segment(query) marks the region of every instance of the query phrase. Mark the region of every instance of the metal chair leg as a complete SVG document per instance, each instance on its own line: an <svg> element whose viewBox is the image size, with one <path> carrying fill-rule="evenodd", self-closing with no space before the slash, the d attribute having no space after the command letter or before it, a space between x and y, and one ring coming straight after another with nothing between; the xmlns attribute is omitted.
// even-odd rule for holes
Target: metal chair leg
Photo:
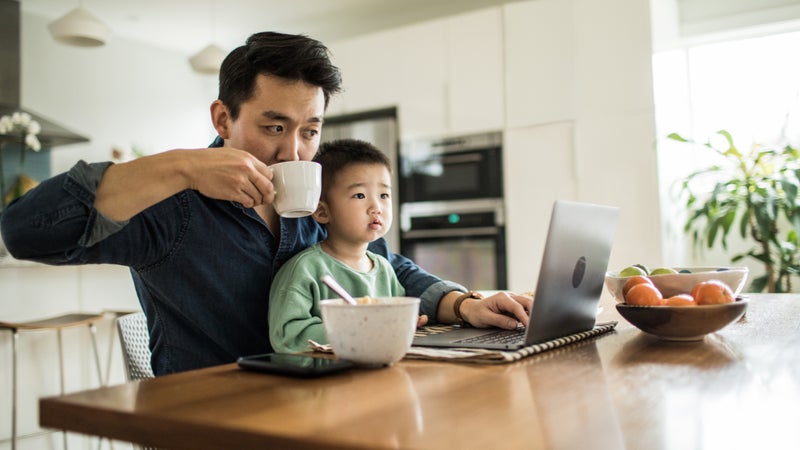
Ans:
<svg viewBox="0 0 800 450"><path fill-rule="evenodd" d="M13 329L12 332L12 421L11 450L16 450L17 432L17 357L18 335L17 330Z"/></svg>
<svg viewBox="0 0 800 450"><path fill-rule="evenodd" d="M90 330L90 338L91 336L93 350L98 380L98 384L101 386L106 386L107 382L105 381L103 376L99 354L99 347L97 341L97 331L96 327L94 323L90 323L88 326ZM102 442L104 438L100 437L102 438L98 438L98 450L102 447ZM109 447L113 450L113 444L110 438L109 441Z"/></svg>
<svg viewBox="0 0 800 450"><path fill-rule="evenodd" d="M96 327L94 323L90 323L89 328L91 333L90 335L92 342L93 349L98 380L98 384L101 386L104 386L103 376L102 372L98 346L97 341L97 336Z"/></svg>
<svg viewBox="0 0 800 450"><path fill-rule="evenodd" d="M57 333L58 344L59 364L59 371L60 393L63 396L65 392L64 371L63 349L62 330L58 328ZM62 434L63 446L64 450L67 450L67 438L66 431L63 431Z"/></svg>

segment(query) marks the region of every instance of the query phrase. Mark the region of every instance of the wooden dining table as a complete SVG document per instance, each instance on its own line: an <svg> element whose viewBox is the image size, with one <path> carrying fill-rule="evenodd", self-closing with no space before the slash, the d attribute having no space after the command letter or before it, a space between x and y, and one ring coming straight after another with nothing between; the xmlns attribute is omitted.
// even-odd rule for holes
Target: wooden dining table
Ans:
<svg viewBox="0 0 800 450"><path fill-rule="evenodd" d="M751 294L745 317L697 342L666 341L639 331L618 315L612 299L603 298L600 319L620 321L613 332L506 364L485 364L408 360L380 369L357 369L317 379L303 379L246 371L230 364L39 400L40 424L47 427L123 440L166 449L543 449L751 449L800 448L800 294Z"/></svg>

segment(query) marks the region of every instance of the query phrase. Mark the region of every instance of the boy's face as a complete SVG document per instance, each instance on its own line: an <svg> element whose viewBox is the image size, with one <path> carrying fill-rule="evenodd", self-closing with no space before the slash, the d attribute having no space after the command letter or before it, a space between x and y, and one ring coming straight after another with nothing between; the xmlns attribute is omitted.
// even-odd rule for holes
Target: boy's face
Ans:
<svg viewBox="0 0 800 450"><path fill-rule="evenodd" d="M392 225L391 173L383 164L358 163L348 166L336 175L333 183L323 195L318 209L314 216L317 221L326 225L330 239L337 239L360 245L369 243L385 235Z"/></svg>
<svg viewBox="0 0 800 450"><path fill-rule="evenodd" d="M308 84L302 81L294 81L262 74L257 76L253 97L241 104L239 115L235 121L231 120L227 107L218 100L212 105L212 117L216 130L225 141L225 146L232 147L247 151L263 162L268 165L284 161L303 160L311 160L318 149L324 111L324 94L322 88Z"/></svg>

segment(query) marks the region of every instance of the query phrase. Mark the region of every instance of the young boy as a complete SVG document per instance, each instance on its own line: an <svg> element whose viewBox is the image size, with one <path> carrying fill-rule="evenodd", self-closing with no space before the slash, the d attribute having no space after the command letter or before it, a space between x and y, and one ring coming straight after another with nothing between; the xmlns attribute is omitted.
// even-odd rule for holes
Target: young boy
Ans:
<svg viewBox="0 0 800 450"><path fill-rule="evenodd" d="M387 259L366 249L369 243L384 236L392 225L391 168L388 158L379 150L367 142L345 139L322 144L314 159L322 165L322 193L318 208L313 215L315 220L326 227L327 238L294 256L279 271L274 279L270 292L269 319L270 340L275 352L295 352L307 349L309 339L322 343L327 342L320 312L320 300L339 297L319 280L323 275L330 274L354 297L404 296L405 292Z"/></svg>

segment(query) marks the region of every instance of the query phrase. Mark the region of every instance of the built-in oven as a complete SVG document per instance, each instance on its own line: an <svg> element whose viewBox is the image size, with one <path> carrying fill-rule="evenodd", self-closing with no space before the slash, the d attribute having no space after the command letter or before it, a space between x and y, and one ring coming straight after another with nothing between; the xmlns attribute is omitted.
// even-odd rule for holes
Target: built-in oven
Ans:
<svg viewBox="0 0 800 450"><path fill-rule="evenodd" d="M498 132L433 140L421 140L402 143L400 150L400 203L400 241L401 253L410 258L425 270L442 278L460 283L471 289L482 290L502 290L507 288L505 226L502 167L502 135Z"/></svg>
<svg viewBox="0 0 800 450"><path fill-rule="evenodd" d="M423 139L402 143L400 152L401 186L400 199L401 203L499 198L503 198L502 173L502 137L500 132L492 132L465 136L427 140Z"/></svg>

